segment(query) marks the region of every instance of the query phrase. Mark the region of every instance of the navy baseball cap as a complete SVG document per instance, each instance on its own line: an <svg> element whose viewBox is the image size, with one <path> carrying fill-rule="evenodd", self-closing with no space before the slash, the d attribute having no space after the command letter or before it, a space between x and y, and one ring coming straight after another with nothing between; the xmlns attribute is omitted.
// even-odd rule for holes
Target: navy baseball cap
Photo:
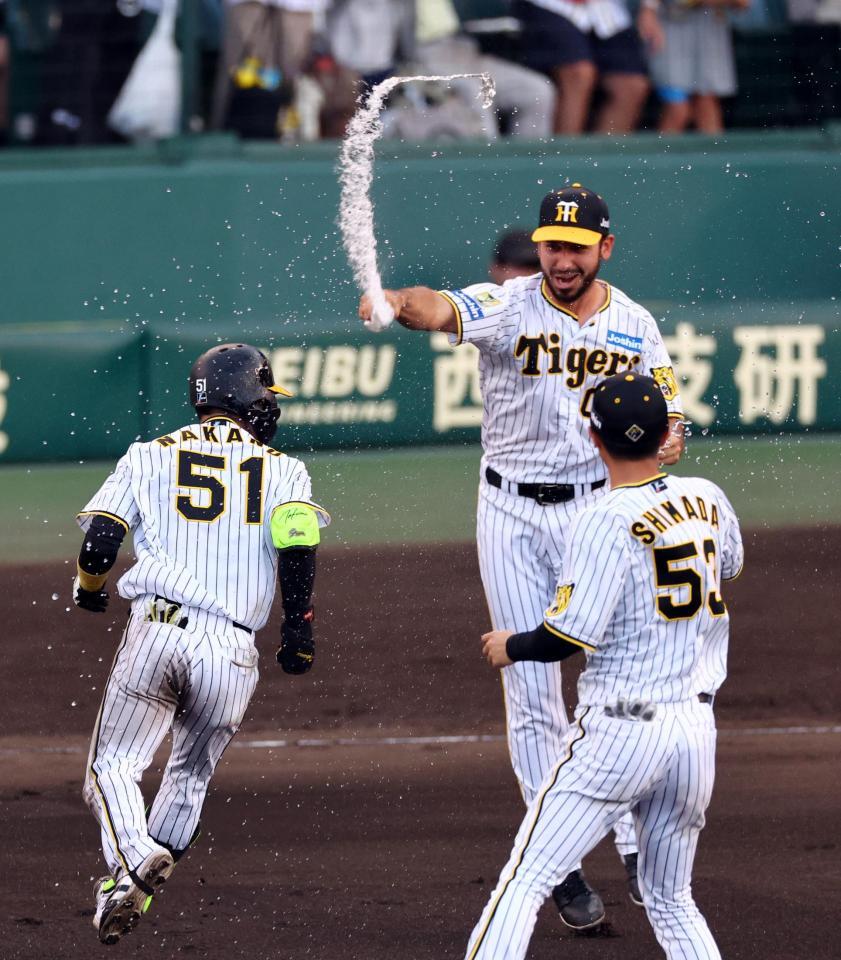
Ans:
<svg viewBox="0 0 841 960"><path fill-rule="evenodd" d="M595 389L591 411L591 421L594 431L614 448L631 451L655 444L655 449L668 427L668 409L661 389L653 378L633 373L621 373L605 380Z"/></svg>
<svg viewBox="0 0 841 960"><path fill-rule="evenodd" d="M493 263L519 267L534 267L535 271L540 270L540 262L537 250L529 232L524 230L514 230L503 234L498 239L494 248Z"/></svg>
<svg viewBox="0 0 841 960"><path fill-rule="evenodd" d="M601 196L577 183L570 186L547 194L541 202L538 228L532 234L532 241L563 241L588 246L596 244L610 233L610 220L607 205Z"/></svg>

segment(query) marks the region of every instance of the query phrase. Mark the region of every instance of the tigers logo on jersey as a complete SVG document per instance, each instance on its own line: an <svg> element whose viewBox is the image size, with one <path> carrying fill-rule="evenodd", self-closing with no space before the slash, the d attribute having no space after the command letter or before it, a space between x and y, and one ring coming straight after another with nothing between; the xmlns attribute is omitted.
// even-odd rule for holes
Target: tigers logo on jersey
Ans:
<svg viewBox="0 0 841 960"><path fill-rule="evenodd" d="M673 400L678 394L678 386L672 366L653 368L651 372L653 378L660 388L665 399L669 401Z"/></svg>
<svg viewBox="0 0 841 960"><path fill-rule="evenodd" d="M554 602L546 611L546 616L551 618L559 616L569 605L574 587L574 584L563 584L557 586Z"/></svg>

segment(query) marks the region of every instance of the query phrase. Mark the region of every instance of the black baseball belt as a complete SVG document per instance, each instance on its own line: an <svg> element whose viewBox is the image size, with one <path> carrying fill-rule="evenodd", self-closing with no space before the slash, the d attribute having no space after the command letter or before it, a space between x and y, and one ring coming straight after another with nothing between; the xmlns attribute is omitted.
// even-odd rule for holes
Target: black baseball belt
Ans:
<svg viewBox="0 0 841 960"><path fill-rule="evenodd" d="M181 616L181 605L177 603L159 595L155 595L154 601L164 604L165 607L156 609L156 620L183 629L188 625L190 619L186 616ZM230 623L236 628L251 634L255 632L249 627L236 621L231 620Z"/></svg>
<svg viewBox="0 0 841 960"><path fill-rule="evenodd" d="M568 502L576 497L576 486L591 490L599 489L605 485L606 479L599 480L588 484L528 483L515 483L504 480L501 475L491 468L486 466L485 473L485 478L490 485L500 489L505 489L511 492L516 491L521 496L533 499L540 505L548 505Z"/></svg>

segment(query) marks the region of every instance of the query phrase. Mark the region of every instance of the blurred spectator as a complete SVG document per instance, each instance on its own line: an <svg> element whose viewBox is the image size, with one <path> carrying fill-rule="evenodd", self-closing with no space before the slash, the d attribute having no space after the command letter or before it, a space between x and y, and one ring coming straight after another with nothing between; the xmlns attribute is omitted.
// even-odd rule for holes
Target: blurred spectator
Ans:
<svg viewBox="0 0 841 960"><path fill-rule="evenodd" d="M315 16L324 10L327 0L225 0L223 34L211 112L211 128L220 129L225 125L232 94L234 74L239 74L238 88L275 92L285 83L286 100L291 102L291 84L311 58ZM278 109L285 99L280 95L277 100Z"/></svg>
<svg viewBox="0 0 841 960"><path fill-rule="evenodd" d="M735 95L737 87L735 62L732 45L732 31L728 10L747 9L751 0L664 0L661 8L659 0L642 0L647 4L659 9L665 40L664 47L652 55L650 62L653 82L662 104L658 127L662 133L679 133L692 126L698 131L713 134L722 132L724 127L720 98Z"/></svg>
<svg viewBox="0 0 841 960"><path fill-rule="evenodd" d="M14 76L12 134L16 142L46 146L92 144L118 141L118 137L106 127L105 118L124 81L138 50L139 40L136 20L123 15L113 0L6 0L7 27L14 53Z"/></svg>
<svg viewBox="0 0 841 960"><path fill-rule="evenodd" d="M462 34L460 20L451 0L416 0L416 48L412 67L426 74L489 73L496 83L495 109L500 113L508 134L515 137L548 138L551 134L551 119L555 98L552 84L540 73L510 61L483 54L475 39ZM457 82L454 87L461 99L475 110L487 139L495 139L501 131L494 110L483 110L476 99L476 80Z"/></svg>
<svg viewBox="0 0 841 960"><path fill-rule="evenodd" d="M793 61L792 65L794 90L802 111L802 121L809 123L818 123L841 117L841 0L788 0L787 6L793 37Z"/></svg>
<svg viewBox="0 0 841 960"><path fill-rule="evenodd" d="M337 63L358 73L366 83L373 85L394 73L398 60L410 58L414 53L415 35L414 0L333 0L327 15L326 37L329 48Z"/></svg>
<svg viewBox="0 0 841 960"><path fill-rule="evenodd" d="M650 5L642 6L635 27L625 0L515 0L514 13L522 23L524 59L528 65L551 76L558 89L554 122L555 134L581 134L586 128L594 93L600 89L604 99L596 113L594 132L620 134L635 130L650 88L643 42L656 50L662 45L663 36L656 11Z"/></svg>
<svg viewBox="0 0 841 960"><path fill-rule="evenodd" d="M488 272L492 282L500 285L509 279L520 276L528 276L540 271L540 264L536 246L529 231L515 230L501 234L496 242Z"/></svg>

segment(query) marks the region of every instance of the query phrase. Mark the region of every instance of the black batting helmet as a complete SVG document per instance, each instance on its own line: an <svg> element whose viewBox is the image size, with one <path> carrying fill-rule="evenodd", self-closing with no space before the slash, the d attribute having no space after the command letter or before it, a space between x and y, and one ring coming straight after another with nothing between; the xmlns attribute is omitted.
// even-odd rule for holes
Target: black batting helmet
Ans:
<svg viewBox="0 0 841 960"><path fill-rule="evenodd" d="M666 402L660 387L653 378L635 373L625 372L606 378L594 391L591 412L591 425L593 430L602 440L611 454L630 459L642 459L651 455L659 449L668 428L668 411Z"/></svg>
<svg viewBox="0 0 841 960"><path fill-rule="evenodd" d="M261 442L268 444L274 437L280 412L276 399L277 395L292 396L286 389L275 385L270 365L265 355L255 347L242 343L219 345L202 354L193 364L189 377L190 402L199 414L210 409L223 411L232 414Z"/></svg>

